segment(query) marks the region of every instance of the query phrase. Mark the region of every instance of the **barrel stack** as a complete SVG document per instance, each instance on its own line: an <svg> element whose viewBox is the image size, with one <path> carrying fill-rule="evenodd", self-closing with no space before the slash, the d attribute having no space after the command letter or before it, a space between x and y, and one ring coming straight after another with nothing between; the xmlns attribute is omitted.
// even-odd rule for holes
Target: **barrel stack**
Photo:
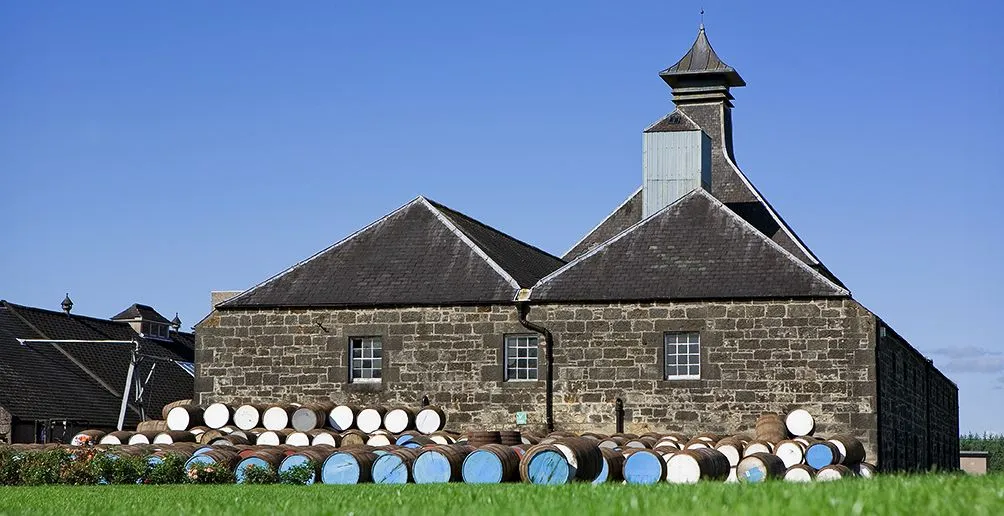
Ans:
<svg viewBox="0 0 1004 516"><path fill-rule="evenodd" d="M163 420L152 421L136 430L114 431L88 430L78 433L71 442L78 447L95 446L113 456L147 456L152 465L172 453L185 457L187 469L199 464L212 464L229 469L238 483L244 482L247 469L257 465L279 474L308 466L305 483L346 484L371 483L492 483L515 482L550 484L622 482L637 484L715 482L758 483L772 481L806 482L834 480L853 477L870 478L877 473L874 465L867 463L863 443L851 435L819 436L815 417L800 408L786 414L766 413L757 419L751 433L703 433L688 435L678 432L627 434L554 432L542 437L511 429L473 429L463 434L443 429L448 416L439 406L423 408L339 405L329 402L228 405L216 403L204 407L176 401L163 409Z"/></svg>

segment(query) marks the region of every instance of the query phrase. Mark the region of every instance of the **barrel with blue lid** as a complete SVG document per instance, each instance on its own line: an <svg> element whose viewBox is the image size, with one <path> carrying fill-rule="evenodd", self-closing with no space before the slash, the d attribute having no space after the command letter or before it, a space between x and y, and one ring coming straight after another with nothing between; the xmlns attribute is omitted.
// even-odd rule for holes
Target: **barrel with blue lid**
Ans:
<svg viewBox="0 0 1004 516"><path fill-rule="evenodd" d="M840 463L841 457L839 450L836 445L828 441L821 441L813 444L805 451L805 463L817 470L821 469L827 466Z"/></svg>
<svg viewBox="0 0 1004 516"><path fill-rule="evenodd" d="M335 449L327 449L327 447L319 447L300 450L285 457L280 464L278 470L280 474L285 473L295 468L300 467L309 466L311 470L311 474L305 483L308 485L315 483L320 477L321 469L323 464Z"/></svg>
<svg viewBox="0 0 1004 516"><path fill-rule="evenodd" d="M635 449L629 451L624 460L623 465L623 472L624 480L631 484L653 484L661 482L666 476L666 463L662 455L658 452L646 449Z"/></svg>
<svg viewBox="0 0 1004 516"><path fill-rule="evenodd" d="M255 466L267 469L275 473L285 456L283 450L276 448L271 449L249 450L243 450L238 454L241 458L234 470L235 478L237 483L244 483L248 467Z"/></svg>
<svg viewBox="0 0 1004 516"><path fill-rule="evenodd" d="M412 474L416 484L456 482L462 480L462 467L465 459L475 448L465 445L455 444L453 445L442 445L422 450L421 454L416 458L412 466Z"/></svg>
<svg viewBox="0 0 1004 516"><path fill-rule="evenodd" d="M605 448L601 448L601 452L603 457L603 465L600 473L592 483L596 484L623 480L623 465L625 458L622 452L617 449Z"/></svg>
<svg viewBox="0 0 1004 516"><path fill-rule="evenodd" d="M412 473L411 468L413 463L417 458L421 451L416 449L400 448L402 449L391 450L377 458L373 463L372 470L373 482L383 484L405 484L412 480Z"/></svg>
<svg viewBox="0 0 1004 516"><path fill-rule="evenodd" d="M488 444L471 452L464 460L462 467L462 477L464 482L474 484L511 482L520 481L519 464L522 450L513 447L500 444Z"/></svg>
<svg viewBox="0 0 1004 516"><path fill-rule="evenodd" d="M349 450L341 450L328 457L324 462L321 468L321 480L323 484L346 485L372 482L371 470L373 462L379 457L373 451L364 449L351 449Z"/></svg>
<svg viewBox="0 0 1004 516"><path fill-rule="evenodd" d="M568 483L574 479L575 471L569 464L565 454L558 448L550 444L540 444L532 447L526 451L520 463L520 475L524 482L545 485L559 485Z"/></svg>

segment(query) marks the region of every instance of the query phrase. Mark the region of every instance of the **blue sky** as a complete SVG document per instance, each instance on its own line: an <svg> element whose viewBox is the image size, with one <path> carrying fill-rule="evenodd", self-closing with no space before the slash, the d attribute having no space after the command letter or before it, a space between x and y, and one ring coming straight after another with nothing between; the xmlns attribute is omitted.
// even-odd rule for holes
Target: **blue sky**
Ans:
<svg viewBox="0 0 1004 516"><path fill-rule="evenodd" d="M673 108L657 71L677 61L695 38L702 3L709 35L720 56L739 70L750 86L735 90L735 149L740 166L819 257L848 285L860 303L877 312L961 386L962 430L1004 432L1004 412L988 407L1004 394L1004 342L999 332L1004 255L1000 129L1004 7L995 2L914 2L909 10L876 2L589 2L512 3L301 2L279 8L273 2L5 3L0 9L0 190L0 298L54 309L69 291L79 313L107 317L134 302L149 303L170 318L178 311L187 328L209 312L209 291L248 288L422 194L560 255L640 184L641 130Z"/></svg>

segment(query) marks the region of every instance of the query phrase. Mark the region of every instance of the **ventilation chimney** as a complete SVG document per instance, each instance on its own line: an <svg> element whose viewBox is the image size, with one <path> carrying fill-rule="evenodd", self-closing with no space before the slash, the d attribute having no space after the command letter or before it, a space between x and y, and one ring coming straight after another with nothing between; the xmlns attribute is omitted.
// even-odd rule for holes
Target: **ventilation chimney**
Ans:
<svg viewBox="0 0 1004 516"><path fill-rule="evenodd" d="M680 113L673 113L646 130L643 136L643 172L642 217L646 218L678 200L696 188L703 188L710 191L712 179L712 141L703 131L684 120Z"/></svg>
<svg viewBox="0 0 1004 516"><path fill-rule="evenodd" d="M705 179L703 184L706 189L724 202L744 202L753 200L737 192L746 192L742 185L737 185L733 167L728 161L735 162L732 146L732 133L731 114L733 97L729 89L745 86L745 82L735 69L722 61L712 48L702 25L693 44L683 58L659 74L665 83L671 87L676 111L648 129L645 133L660 132L677 132L701 129L710 139L712 148L710 177ZM670 136L660 136L652 140L669 140ZM696 181L691 181L690 189L696 186ZM676 135L676 139L685 139L684 135ZM646 169L646 187L649 173ZM664 148L669 143L658 145ZM680 157L676 159L693 159Z"/></svg>

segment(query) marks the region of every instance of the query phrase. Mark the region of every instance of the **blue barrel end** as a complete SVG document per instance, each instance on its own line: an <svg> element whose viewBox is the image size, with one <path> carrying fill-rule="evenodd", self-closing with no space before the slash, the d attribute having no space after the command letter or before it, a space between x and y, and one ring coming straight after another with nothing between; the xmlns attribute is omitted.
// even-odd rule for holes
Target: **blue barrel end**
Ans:
<svg viewBox="0 0 1004 516"><path fill-rule="evenodd" d="M371 452L379 457L385 455L389 453L389 450L381 449L377 448L379 449L375 449Z"/></svg>
<svg viewBox="0 0 1004 516"><path fill-rule="evenodd" d="M326 459L322 466L321 477L321 483L335 485L347 485L359 483L366 480L360 478L361 470L356 458L349 454L345 453L335 453Z"/></svg>
<svg viewBox="0 0 1004 516"><path fill-rule="evenodd" d="M747 482L752 483L760 483L765 481L767 477L766 472L763 468L759 467L754 467L744 472L744 477Z"/></svg>
<svg viewBox="0 0 1004 516"><path fill-rule="evenodd" d="M153 467L163 462L163 458L159 456L153 455L152 456L148 456L146 460L148 465L148 466Z"/></svg>
<svg viewBox="0 0 1004 516"><path fill-rule="evenodd" d="M608 480L609 476L609 463L605 457L603 457L601 471L593 481L592 484L599 484L604 483Z"/></svg>
<svg viewBox="0 0 1004 516"><path fill-rule="evenodd" d="M412 475L416 484L442 483L447 483L452 479L451 466L448 459L443 454L432 452L426 452L421 455L415 460L412 470Z"/></svg>
<svg viewBox="0 0 1004 516"><path fill-rule="evenodd" d="M187 460L184 466L185 472L192 468L196 464L213 464L215 461L211 458L204 455L194 455L189 459Z"/></svg>
<svg viewBox="0 0 1004 516"><path fill-rule="evenodd" d="M414 438L414 436L409 434L402 434L396 439L395 444L401 446L410 441Z"/></svg>
<svg viewBox="0 0 1004 516"><path fill-rule="evenodd" d="M307 464L311 461L309 458L301 455L290 455L281 462L277 473L283 473L301 465ZM316 473L312 473L305 485L310 485L314 483L316 479Z"/></svg>
<svg viewBox="0 0 1004 516"><path fill-rule="evenodd" d="M256 457L248 457L239 462L235 470L235 477L236 483L244 483L247 468L252 465L271 469L271 466L263 459Z"/></svg>
<svg viewBox="0 0 1004 516"><path fill-rule="evenodd" d="M530 482L534 484L554 485L565 484L575 475L563 454L559 452L551 450L547 450L538 453L533 456L527 466L527 470Z"/></svg>
<svg viewBox="0 0 1004 516"><path fill-rule="evenodd" d="M663 471L664 465L662 457L652 452L643 451L634 453L627 457L623 465L623 474L626 481L631 484L654 484L663 481Z"/></svg>
<svg viewBox="0 0 1004 516"><path fill-rule="evenodd" d="M832 449L827 446L819 444L814 444L808 448L805 455L806 463L817 470L834 463L834 458Z"/></svg>
<svg viewBox="0 0 1004 516"><path fill-rule="evenodd" d="M402 446L406 448L415 449L421 448L423 445L420 443L412 441L406 441Z"/></svg>
<svg viewBox="0 0 1004 516"><path fill-rule="evenodd" d="M405 484L408 480L408 473L407 466L402 458L391 454L386 454L379 457L373 464L372 468L373 482L381 484Z"/></svg>
<svg viewBox="0 0 1004 516"><path fill-rule="evenodd" d="M486 450L475 450L466 457L462 466L462 475L464 482L473 484L484 483L501 483L503 474L503 466L501 460L494 454Z"/></svg>

